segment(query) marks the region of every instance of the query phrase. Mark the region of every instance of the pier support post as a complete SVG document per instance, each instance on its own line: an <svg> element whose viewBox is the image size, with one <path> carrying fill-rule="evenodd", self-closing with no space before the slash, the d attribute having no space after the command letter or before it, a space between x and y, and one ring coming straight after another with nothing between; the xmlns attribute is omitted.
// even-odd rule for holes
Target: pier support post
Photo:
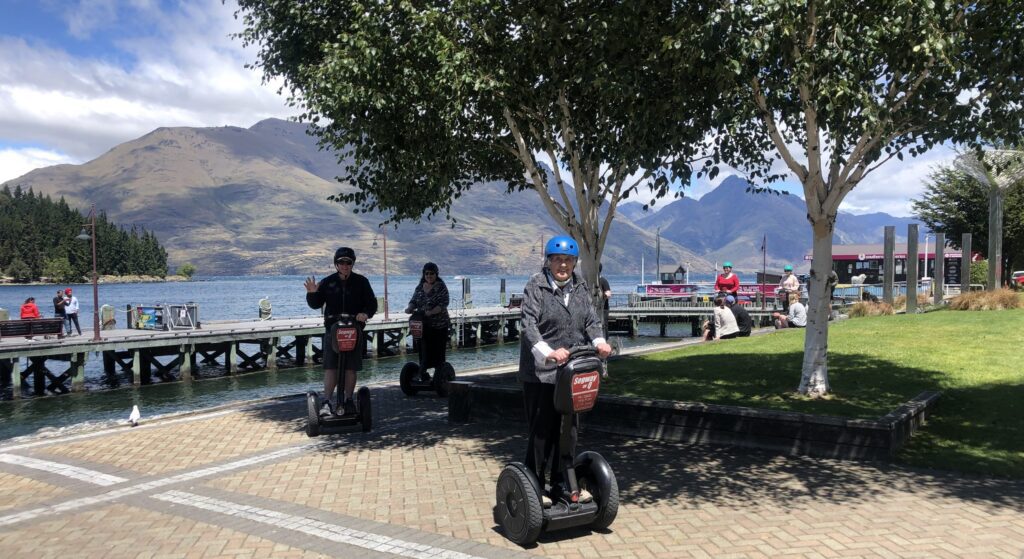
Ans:
<svg viewBox="0 0 1024 559"><path fill-rule="evenodd" d="M114 352L113 350L107 350L102 352L102 356L104 371L106 375L111 376L116 375L116 362Z"/></svg>
<svg viewBox="0 0 1024 559"><path fill-rule="evenodd" d="M401 329L400 342L398 343L399 353L401 356L405 356L407 353L407 348L406 339L410 338L411 332L407 326Z"/></svg>
<svg viewBox="0 0 1024 559"><path fill-rule="evenodd" d="M497 333L497 344L505 344L505 330L507 326L507 320L503 317L499 319L499 325ZM504 285L504 280L502 280L502 281Z"/></svg>
<svg viewBox="0 0 1024 559"><path fill-rule="evenodd" d="M187 344L180 346L179 355L179 370L181 381L191 381L193 378L192 361L192 357L194 349L192 345Z"/></svg>
<svg viewBox="0 0 1024 559"><path fill-rule="evenodd" d="M20 358L15 358L11 360L11 375L12 397L14 399L21 399L21 393L22 379L20 367Z"/></svg>
<svg viewBox="0 0 1024 559"><path fill-rule="evenodd" d="M695 337L700 337L701 334L700 321L699 317L692 317L689 319L691 327L691 336L697 338Z"/></svg>
<svg viewBox="0 0 1024 559"><path fill-rule="evenodd" d="M313 342L313 336L308 336L305 341L305 355L309 357L311 362L315 365L315 354Z"/></svg>
<svg viewBox="0 0 1024 559"><path fill-rule="evenodd" d="M133 379L133 384L137 386L141 385L142 354L141 350L137 349L133 351L132 371Z"/></svg>
<svg viewBox="0 0 1024 559"><path fill-rule="evenodd" d="M236 362L237 356L237 350L238 344L235 342L229 342L228 352L226 352L225 363L225 368L229 374L235 374L237 371L237 366Z"/></svg>
<svg viewBox="0 0 1024 559"><path fill-rule="evenodd" d="M475 342L475 346L479 348L482 344L483 330L483 324L482 320L476 324L475 329L476 338Z"/></svg>
<svg viewBox="0 0 1024 559"><path fill-rule="evenodd" d="M270 339L270 345L266 353L266 367L269 371L276 372L278 368L277 359L277 348L281 338L275 337Z"/></svg>
<svg viewBox="0 0 1024 559"><path fill-rule="evenodd" d="M663 317L659 317L659 333L660 337L667 337L667 318Z"/></svg>
<svg viewBox="0 0 1024 559"><path fill-rule="evenodd" d="M630 325L631 323L630 330L631 328L630 336L633 338L637 337L639 332L639 317L635 315L630 318Z"/></svg>
<svg viewBox="0 0 1024 559"><path fill-rule="evenodd" d="M87 353L74 353L71 358L71 367L72 371L71 388L72 392L79 392L84 390L84 382L85 364L87 357Z"/></svg>

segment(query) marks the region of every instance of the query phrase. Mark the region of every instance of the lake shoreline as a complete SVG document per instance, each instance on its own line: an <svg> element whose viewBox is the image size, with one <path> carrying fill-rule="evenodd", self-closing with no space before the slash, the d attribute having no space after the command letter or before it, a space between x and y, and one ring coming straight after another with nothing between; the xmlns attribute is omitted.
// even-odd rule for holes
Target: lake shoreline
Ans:
<svg viewBox="0 0 1024 559"><path fill-rule="evenodd" d="M98 279L97 284L118 284L149 283L180 282L185 282L192 281L190 278L179 275L169 275L164 277L144 275L126 275L122 276L108 275L101 275ZM91 280L76 282L57 282L45 281L23 282L25 283L14 282L12 278L0 278L0 285L34 286L75 285L80 285L91 286Z"/></svg>

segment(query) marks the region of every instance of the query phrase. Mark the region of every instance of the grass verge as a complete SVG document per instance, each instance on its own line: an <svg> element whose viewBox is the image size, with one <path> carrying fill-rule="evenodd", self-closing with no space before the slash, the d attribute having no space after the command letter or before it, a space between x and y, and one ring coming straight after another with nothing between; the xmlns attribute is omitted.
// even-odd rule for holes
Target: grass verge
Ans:
<svg viewBox="0 0 1024 559"><path fill-rule="evenodd" d="M804 398L795 392L801 376L804 330L787 330L752 338L728 340L617 361L611 365L611 379L602 386L603 393L683 401L714 403L866 419L878 418L924 390L940 390L944 393L928 423L897 456L899 462L919 466L1020 478L1024 478L1024 317L1024 309L983 312L936 311L927 314L863 317L831 324L829 338L829 373L832 395L822 399Z"/></svg>

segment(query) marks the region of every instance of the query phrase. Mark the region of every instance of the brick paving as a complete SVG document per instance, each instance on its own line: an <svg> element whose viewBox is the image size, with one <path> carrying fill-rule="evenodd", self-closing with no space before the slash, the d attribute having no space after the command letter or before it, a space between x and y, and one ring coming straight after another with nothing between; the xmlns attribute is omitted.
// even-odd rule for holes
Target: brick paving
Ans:
<svg viewBox="0 0 1024 559"><path fill-rule="evenodd" d="M503 464L521 457L524 425L513 422L448 425L444 401L429 395L409 399L391 386L374 388L374 430L308 438L304 434L305 401L295 399L218 413L33 444L0 446L0 520L0 556L5 557L478 557L544 557L566 558L625 557L987 557L1024 559L1024 482L973 477L880 464L785 456L724 447L670 444L583 432L580 447L600 451L616 471L622 502L617 520L605 534L581 529L544 534L536 546L524 549L508 542L493 522L494 484Z"/></svg>

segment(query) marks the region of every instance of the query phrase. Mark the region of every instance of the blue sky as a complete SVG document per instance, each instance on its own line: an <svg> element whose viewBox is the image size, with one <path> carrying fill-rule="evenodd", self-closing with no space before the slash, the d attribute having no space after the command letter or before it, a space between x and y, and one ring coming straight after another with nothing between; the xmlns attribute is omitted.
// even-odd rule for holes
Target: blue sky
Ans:
<svg viewBox="0 0 1024 559"><path fill-rule="evenodd" d="M229 35L242 29L234 17L235 0L0 0L0 183L17 177L35 168L63 163L84 163L123 143L163 126L249 126L268 117L288 118L294 113L276 93L279 83L262 84L259 74L243 67L255 60L255 48L246 49ZM920 157L890 162L868 177L847 197L842 210L858 213L883 211L896 215L910 215L909 199L920 197L927 174L937 165L951 162L955 153L941 147ZM730 174L726 169L714 181L696 180L686 192L697 199ZM799 193L794 180L782 187Z"/></svg>

